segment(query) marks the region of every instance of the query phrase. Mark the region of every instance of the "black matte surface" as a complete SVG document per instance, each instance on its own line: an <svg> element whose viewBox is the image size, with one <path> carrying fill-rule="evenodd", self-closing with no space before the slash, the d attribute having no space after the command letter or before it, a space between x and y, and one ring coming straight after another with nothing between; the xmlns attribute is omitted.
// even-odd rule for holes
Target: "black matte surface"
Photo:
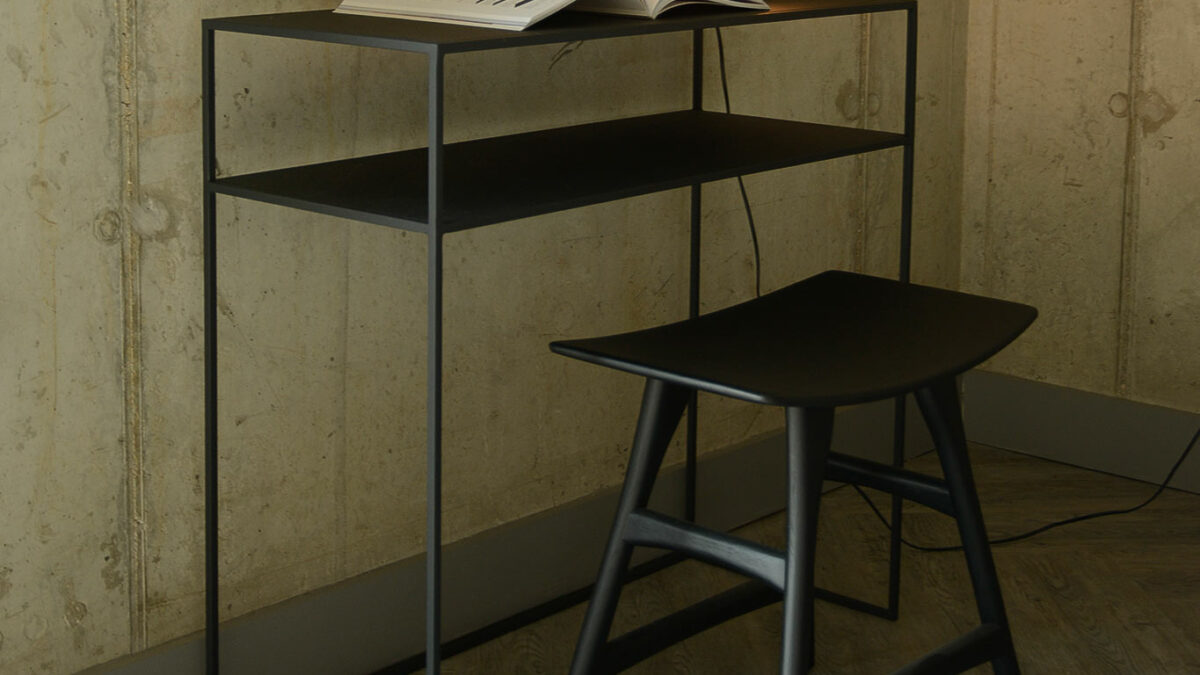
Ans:
<svg viewBox="0 0 1200 675"><path fill-rule="evenodd" d="M929 382L968 370L1003 348L1033 322L1037 310L1026 305L832 270L757 299L695 319L632 333L551 344L553 351L583 360L750 401L784 406L834 406L886 398L913 390Z"/></svg>
<svg viewBox="0 0 1200 675"><path fill-rule="evenodd" d="M729 177L902 145L904 138L900 134L711 112L681 111L445 145L444 215L440 230L455 231ZM217 192L407 229L424 231L427 218L427 151L419 149L226 178L213 183Z"/></svg>
<svg viewBox="0 0 1200 675"><path fill-rule="evenodd" d="M210 29L430 53L436 51L447 53L646 34L673 32L705 28L905 9L915 6L915 0L770 0L771 9L765 12L726 8L686 7L672 10L654 20L564 10L524 31L479 28L421 21L340 14L327 10L209 19L204 24Z"/></svg>

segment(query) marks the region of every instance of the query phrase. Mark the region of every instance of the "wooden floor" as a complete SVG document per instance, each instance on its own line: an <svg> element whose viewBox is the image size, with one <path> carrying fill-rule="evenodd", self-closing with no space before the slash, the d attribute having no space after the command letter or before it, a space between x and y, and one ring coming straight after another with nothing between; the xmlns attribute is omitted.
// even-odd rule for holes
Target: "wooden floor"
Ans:
<svg viewBox="0 0 1200 675"><path fill-rule="evenodd" d="M994 549L1023 673L1030 674L1200 674L1200 496L1170 490L1142 511L1073 525ZM961 553L925 553L904 550L900 620L894 623L823 603L817 605L817 663L812 673L887 673L974 626L977 621ZM1153 486L1002 451L976 447L971 454L989 530L993 539L1081 513L1133 506L1153 493ZM886 530L852 490L843 488L826 495L822 503L817 581L822 586L882 603L886 579ZM777 605L727 623L668 650L626 672L646 674L735 674L776 672L780 613ZM576 607L446 661L443 671L449 675L566 673L584 608ZM739 582L737 577L690 561L626 587L614 630L623 631ZM923 544L956 544L952 521L920 506L906 509L905 537ZM783 520L778 515L743 529L742 535L779 546ZM912 461L910 468L936 474L936 458L930 454ZM971 672L991 673L990 665ZM874 492L878 504L886 498Z"/></svg>

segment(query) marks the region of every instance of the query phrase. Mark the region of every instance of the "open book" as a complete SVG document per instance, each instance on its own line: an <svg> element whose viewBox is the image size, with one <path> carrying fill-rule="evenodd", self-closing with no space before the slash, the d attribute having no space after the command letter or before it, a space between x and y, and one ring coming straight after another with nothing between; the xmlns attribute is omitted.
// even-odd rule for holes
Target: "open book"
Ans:
<svg viewBox="0 0 1200 675"><path fill-rule="evenodd" d="M679 6L691 4L707 4L752 9L765 10L769 8L764 0L343 0L335 12L438 22L513 30L521 30L568 6L580 10L652 18L656 18L664 11Z"/></svg>
<svg viewBox="0 0 1200 675"><path fill-rule="evenodd" d="M585 11L627 15L655 19L664 11L685 5L706 4L748 9L766 10L770 8L764 0L575 0L571 8Z"/></svg>

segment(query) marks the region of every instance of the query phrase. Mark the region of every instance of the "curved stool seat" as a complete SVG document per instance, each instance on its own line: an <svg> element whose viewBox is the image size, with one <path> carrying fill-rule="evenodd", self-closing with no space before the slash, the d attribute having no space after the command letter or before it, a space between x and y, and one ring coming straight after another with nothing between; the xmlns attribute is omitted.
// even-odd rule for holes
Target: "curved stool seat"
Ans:
<svg viewBox="0 0 1200 675"><path fill-rule="evenodd" d="M783 620L780 673L791 675L806 672L813 662L813 571L821 484L827 478L881 489L933 508L956 519L981 621L980 627L896 672L908 674L960 672L990 660L997 675L1020 673L969 465L955 378L1001 350L1033 323L1037 310L1026 305L833 270L756 299L694 319L630 333L551 343L553 352L646 377L645 393L618 509L572 663L571 675L616 672L657 651L721 621L783 598ZM664 454L693 392L698 390L783 408L787 427L788 485L787 550L778 551L648 510L646 505ZM669 549L752 577L753 582L611 641L609 634L625 572L635 545ZM910 394L914 394L934 440L945 478L937 478L830 452L834 407Z"/></svg>
<svg viewBox="0 0 1200 675"><path fill-rule="evenodd" d="M843 405L887 398L914 390L931 381L961 373L991 357L1025 330L1036 317L1036 310L1025 305L846 272L829 271L753 300L690 320L619 335L552 343L551 350L566 356L731 397L777 406Z"/></svg>

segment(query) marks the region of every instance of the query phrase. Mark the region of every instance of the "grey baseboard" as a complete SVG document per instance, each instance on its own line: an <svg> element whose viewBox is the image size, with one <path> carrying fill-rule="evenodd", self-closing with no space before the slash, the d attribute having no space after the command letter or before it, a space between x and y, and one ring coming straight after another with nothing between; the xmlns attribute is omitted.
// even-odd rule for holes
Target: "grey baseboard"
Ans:
<svg viewBox="0 0 1200 675"><path fill-rule="evenodd" d="M964 406L967 431L971 441L1157 484L1161 483L1200 425L1200 415L1182 411L981 371L973 371L964 378ZM1200 493L1200 451L1196 451L1181 467L1172 481L1171 487Z"/></svg>
<svg viewBox="0 0 1200 675"><path fill-rule="evenodd" d="M416 556L222 624L222 672L228 675L369 673L419 653L423 648L424 556ZM591 584L616 504L616 488L479 534L448 546L444 553L444 639L455 638ZM710 527L726 531L780 511L785 503L783 434L770 434L702 457L698 467L698 520ZM886 462L891 452L891 402L840 409L836 420L834 450ZM203 638L196 634L92 669L88 672L139 675L203 672ZM678 514L683 504L683 471L679 466L662 472L651 504L661 511ZM912 404L908 406L907 446L914 454L932 447Z"/></svg>
<svg viewBox="0 0 1200 675"><path fill-rule="evenodd" d="M423 645L423 556L417 556L222 624L222 671L228 675L369 673L421 652ZM963 383L967 432L971 441L1155 483L1161 482L1200 422L1199 415L978 371L968 374ZM590 584L617 499L615 488L473 536L448 546L444 555L444 637L453 639ZM702 457L698 471L698 519L711 528L729 530L780 510L784 503L783 434L772 434ZM838 410L835 445L837 451L884 461L890 456L891 402ZM133 675L203 672L203 637L197 634L95 668L88 672ZM683 499L683 471L678 467L663 472L653 500L657 509L678 513ZM914 405L908 405L907 444L910 456L932 447ZM1191 458L1180 470L1172 486L1200 493L1200 458Z"/></svg>

